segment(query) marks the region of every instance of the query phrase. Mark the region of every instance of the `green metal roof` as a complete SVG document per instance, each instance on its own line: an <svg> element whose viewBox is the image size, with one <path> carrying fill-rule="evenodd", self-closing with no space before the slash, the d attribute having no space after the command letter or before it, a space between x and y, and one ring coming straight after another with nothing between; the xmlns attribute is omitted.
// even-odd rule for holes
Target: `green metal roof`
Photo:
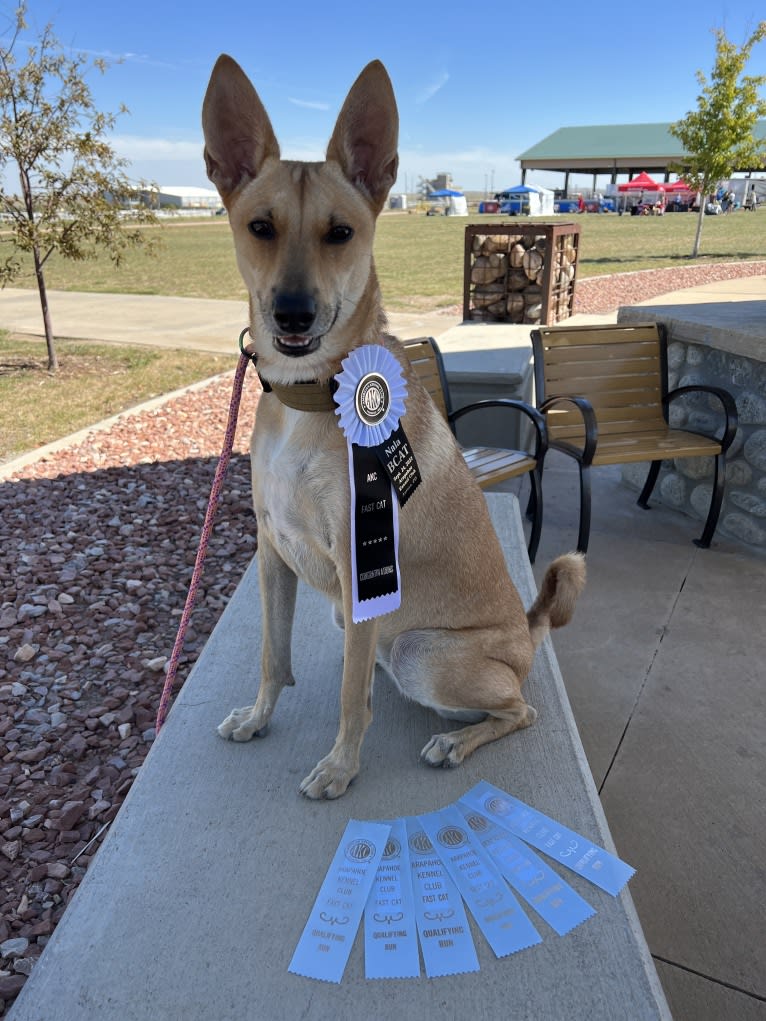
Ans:
<svg viewBox="0 0 766 1021"><path fill-rule="evenodd" d="M596 168L602 169L632 167L643 169L650 167L663 167L682 158L685 153L680 141L670 133L670 123L645 123L562 127L517 157L523 168L533 169ZM757 123L755 134L757 138L766 138L766 119Z"/></svg>
<svg viewBox="0 0 766 1021"><path fill-rule="evenodd" d="M677 158L683 155L683 149L679 140L670 134L668 123L654 124L606 125L562 127L517 157L523 160L543 158L554 159L625 156L661 156Z"/></svg>

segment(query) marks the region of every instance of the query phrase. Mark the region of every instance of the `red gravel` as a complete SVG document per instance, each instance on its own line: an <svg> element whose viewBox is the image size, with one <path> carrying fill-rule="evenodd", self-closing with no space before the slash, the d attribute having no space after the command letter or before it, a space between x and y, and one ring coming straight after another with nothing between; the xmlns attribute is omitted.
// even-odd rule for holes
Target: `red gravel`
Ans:
<svg viewBox="0 0 766 1021"><path fill-rule="evenodd" d="M748 261L744 262L697 265L585 278L576 282L574 313L606 314L620 307L638 303L672 291L733 279L766 275L766 262Z"/></svg>
<svg viewBox="0 0 766 1021"><path fill-rule="evenodd" d="M116 427L90 434L86 441L40 459L0 485L0 929L0 1010L15 997L82 877L108 823L114 818L151 744L165 661L172 649L224 430L231 387L231 373L152 410L124 417ZM200 592L177 678L181 684L255 551L256 530L250 497L248 441L260 388L251 372L245 389L235 450L226 480Z"/></svg>
<svg viewBox="0 0 766 1021"><path fill-rule="evenodd" d="M199 533L225 427L231 384L229 373L156 408L123 416L116 425L90 433L85 441L37 459L0 486L0 898L0 1017L23 985L129 789L149 747L164 674L194 562ZM197 608L194 612L178 678L181 684L256 549L256 523L250 506L248 442L260 390L252 371L246 382L235 449L218 512ZM585 279L577 284L576 311L601 313L673 290L725 279L766 274L766 262L698 266Z"/></svg>

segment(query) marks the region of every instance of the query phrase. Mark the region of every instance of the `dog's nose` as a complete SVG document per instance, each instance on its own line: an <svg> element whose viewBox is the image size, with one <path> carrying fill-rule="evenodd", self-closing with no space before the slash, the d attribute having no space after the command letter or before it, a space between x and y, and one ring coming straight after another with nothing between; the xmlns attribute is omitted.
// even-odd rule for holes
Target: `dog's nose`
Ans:
<svg viewBox="0 0 766 1021"><path fill-rule="evenodd" d="M279 328L286 335L299 335L308 333L313 325L316 315L316 304L314 300L309 294L301 293L279 293L274 297L273 308L273 317Z"/></svg>

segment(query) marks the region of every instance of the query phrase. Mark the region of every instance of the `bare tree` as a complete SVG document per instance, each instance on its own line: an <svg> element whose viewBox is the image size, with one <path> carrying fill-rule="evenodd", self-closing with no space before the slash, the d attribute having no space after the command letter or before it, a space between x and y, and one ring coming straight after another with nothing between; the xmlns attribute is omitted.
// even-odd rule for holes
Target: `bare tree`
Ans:
<svg viewBox="0 0 766 1021"><path fill-rule="evenodd" d="M30 255L40 297L50 372L58 367L45 280L45 265L54 252L73 260L90 259L103 250L117 264L127 249L148 242L141 225L156 222L154 215L138 202L139 190L124 174L129 162L117 156L106 137L115 124L116 115L98 112L85 76L90 69L105 72L108 65L100 58L91 62L85 55L64 50L48 24L17 62L26 25L27 3L23 0L4 39L0 39L0 171L17 169L19 192L13 193L0 182L0 211L3 215L0 256L0 282L4 287L28 268Z"/></svg>
<svg viewBox="0 0 766 1021"><path fill-rule="evenodd" d="M700 211L692 254L693 259L699 255L703 221L707 198L718 182L728 179L737 170L762 168L766 162L766 139L755 139L754 128L759 118L766 116L766 100L759 98L759 90L766 81L766 75L752 76L743 74L753 46L766 37L766 21L762 21L740 49L730 42L722 29L716 29L716 58L710 82L700 70L696 77L702 89L696 109L670 127L671 133L681 141L688 155L676 169L693 189L700 192Z"/></svg>

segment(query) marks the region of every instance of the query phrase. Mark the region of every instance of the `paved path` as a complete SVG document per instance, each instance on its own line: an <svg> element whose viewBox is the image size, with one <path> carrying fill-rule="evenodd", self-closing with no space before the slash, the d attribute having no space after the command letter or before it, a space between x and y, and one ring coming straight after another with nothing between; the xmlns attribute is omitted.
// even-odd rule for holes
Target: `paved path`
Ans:
<svg viewBox="0 0 766 1021"><path fill-rule="evenodd" d="M239 334L248 321L247 302L156 296L102 294L59 291L49 291L49 299L55 334L57 338L109 341L164 347L174 347L219 353L236 353ZM43 336L39 298L35 290L7 288L0 292L0 327L16 333ZM443 312L391 313L389 319L392 331L404 338L425 335L438 335L461 321L462 315Z"/></svg>
<svg viewBox="0 0 766 1021"><path fill-rule="evenodd" d="M57 337L174 347L219 353L236 353L237 338L248 320L247 302L155 296L103 294L51 291L49 297ZM742 315L753 318L755 328L762 326L763 312L745 310L766 298L766 276L756 276L708 284L658 296L642 304L737 304L737 311L732 313L741 325ZM29 289L7 288L0 292L0 327L16 333L43 336L38 292ZM388 313L391 331L403 338L426 335L437 336L462 322L462 312ZM603 315L576 314L570 321L574 323L616 321L616 311ZM530 326L509 327L528 333Z"/></svg>

